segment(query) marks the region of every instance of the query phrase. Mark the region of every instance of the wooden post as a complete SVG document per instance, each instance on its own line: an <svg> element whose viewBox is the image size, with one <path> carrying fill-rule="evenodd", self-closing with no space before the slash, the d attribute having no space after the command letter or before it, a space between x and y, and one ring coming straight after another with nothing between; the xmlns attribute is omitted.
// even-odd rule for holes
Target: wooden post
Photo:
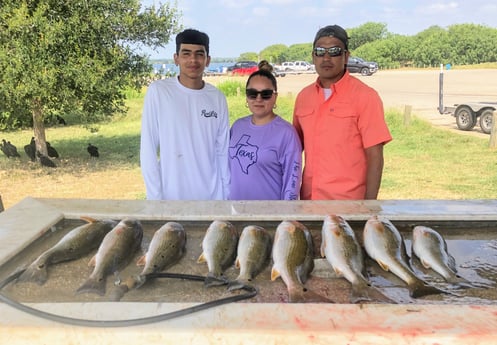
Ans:
<svg viewBox="0 0 497 345"><path fill-rule="evenodd" d="M405 105L404 112L403 121L405 126L409 126L410 124L411 118L412 106L410 105Z"/></svg>
<svg viewBox="0 0 497 345"><path fill-rule="evenodd" d="M489 148L497 148L497 110L494 110L492 120L492 126L490 134Z"/></svg>

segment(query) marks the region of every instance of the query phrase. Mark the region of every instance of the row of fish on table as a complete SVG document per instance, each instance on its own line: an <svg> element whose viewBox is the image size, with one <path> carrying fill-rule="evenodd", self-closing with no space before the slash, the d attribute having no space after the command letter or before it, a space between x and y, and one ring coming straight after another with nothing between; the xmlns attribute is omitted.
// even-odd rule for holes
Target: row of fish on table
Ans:
<svg viewBox="0 0 497 345"><path fill-rule="evenodd" d="M254 278L263 271L272 259L271 281L281 278L288 288L288 302L335 302L306 288L305 284L314 268L314 246L312 234L305 225L295 220L286 220L279 223L273 237L266 228L255 225L248 225L240 232L228 221L214 220L207 229L202 240L202 251L197 263L207 263L208 272L205 278L205 286L227 284L229 290L236 290L253 283ZM325 216L322 227L320 253L328 261L336 275L344 278L351 283L351 302L374 301L385 303L396 303L371 284L366 276L364 252L384 270L389 271L404 281L412 298L447 292L427 283L416 275L409 263L404 240L401 234L388 219L374 216L367 220L363 230L363 244L359 244L354 231L343 217L334 214ZM82 218L88 222L71 230L53 246L44 252L29 265L20 276L17 282L35 282L41 285L48 280L48 266L61 262L78 259L98 248L89 264L93 269L86 281L75 292L105 295L107 276L117 272L129 263L141 247L143 229L140 220L128 218L119 221ZM130 288L137 288L145 283L149 274L163 271L178 262L185 252L187 236L182 224L174 222L168 222L154 232L145 255L139 257L137 264L143 266L142 272L121 282L121 292L114 297L117 301ZM417 226L413 228L412 251L426 268L431 268L449 283L467 287L471 284L457 274L455 260L447 251L446 242L438 232L426 226ZM230 282L223 273L234 264L239 271L238 277Z"/></svg>

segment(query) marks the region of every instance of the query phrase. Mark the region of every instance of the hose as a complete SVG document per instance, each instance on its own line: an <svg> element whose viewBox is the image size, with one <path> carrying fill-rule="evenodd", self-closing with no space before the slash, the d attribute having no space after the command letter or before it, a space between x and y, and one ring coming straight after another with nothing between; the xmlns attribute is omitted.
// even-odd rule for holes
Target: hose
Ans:
<svg viewBox="0 0 497 345"><path fill-rule="evenodd" d="M218 306L243 300L256 296L257 290L253 287L249 285L244 285L241 289L248 293L222 298L179 310L154 316L133 319L119 320L93 320L68 317L43 311L26 305L11 299L3 294L1 290L8 284L18 278L25 270L19 270L0 283L0 301L17 309L38 317L62 323L85 327L125 327L141 325L165 321L194 313L200 311ZM147 279L160 278L181 279L199 281L205 282L206 277L195 275L171 273L153 273L146 276ZM223 281L223 286L228 283Z"/></svg>

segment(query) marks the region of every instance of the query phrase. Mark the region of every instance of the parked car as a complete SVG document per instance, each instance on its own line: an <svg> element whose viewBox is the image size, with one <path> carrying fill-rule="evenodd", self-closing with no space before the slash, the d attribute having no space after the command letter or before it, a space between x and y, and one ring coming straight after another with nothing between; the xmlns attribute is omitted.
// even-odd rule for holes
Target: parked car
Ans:
<svg viewBox="0 0 497 345"><path fill-rule="evenodd" d="M347 67L350 73L360 73L360 74L365 76L369 76L377 72L378 68L378 64L375 62L368 62L358 57L349 57L347 65Z"/></svg>
<svg viewBox="0 0 497 345"><path fill-rule="evenodd" d="M281 66L282 65L275 65L271 64L272 68L273 68L272 72L275 77L284 77L286 76L286 72L285 71Z"/></svg>
<svg viewBox="0 0 497 345"><path fill-rule="evenodd" d="M230 66L227 68L227 72L234 75L248 75L258 70L258 63L253 61L239 61L234 64L234 65Z"/></svg>
<svg viewBox="0 0 497 345"><path fill-rule="evenodd" d="M314 70L314 66L309 63L305 61L295 61L293 62L283 62L281 66L280 67L281 69L287 72L301 72Z"/></svg>

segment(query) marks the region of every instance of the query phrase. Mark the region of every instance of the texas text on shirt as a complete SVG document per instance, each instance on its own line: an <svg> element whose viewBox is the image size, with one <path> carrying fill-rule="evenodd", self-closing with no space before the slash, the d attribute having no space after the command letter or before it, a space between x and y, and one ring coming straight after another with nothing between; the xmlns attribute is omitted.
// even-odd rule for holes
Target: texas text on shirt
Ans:
<svg viewBox="0 0 497 345"><path fill-rule="evenodd" d="M290 123L277 116L270 122L264 125L253 125L249 116L237 120L232 126L229 153L231 165L231 187L229 199L234 200L298 200L301 181L302 148L294 128Z"/></svg>

